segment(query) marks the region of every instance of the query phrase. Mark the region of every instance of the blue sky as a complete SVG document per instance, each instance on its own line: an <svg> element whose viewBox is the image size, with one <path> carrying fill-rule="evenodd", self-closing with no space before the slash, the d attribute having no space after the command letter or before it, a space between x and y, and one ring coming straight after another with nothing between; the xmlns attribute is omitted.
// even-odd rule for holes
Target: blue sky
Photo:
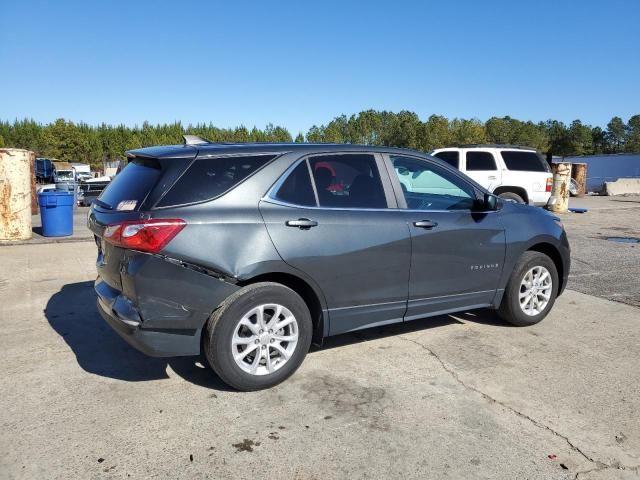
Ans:
<svg viewBox="0 0 640 480"><path fill-rule="evenodd" d="M614 114L626 120L640 111L640 1L438 1L337 1L333 2L157 1L81 1L37 2L26 0L4 0L0 7L0 119L33 118L44 123L62 117L76 121L136 124L144 122L210 122L223 127L264 125L269 122L287 127L294 134L343 113L350 115L366 109L415 111L423 120L432 114L485 120L494 115L537 121L552 118L568 122L576 118L595 125L605 125Z"/></svg>

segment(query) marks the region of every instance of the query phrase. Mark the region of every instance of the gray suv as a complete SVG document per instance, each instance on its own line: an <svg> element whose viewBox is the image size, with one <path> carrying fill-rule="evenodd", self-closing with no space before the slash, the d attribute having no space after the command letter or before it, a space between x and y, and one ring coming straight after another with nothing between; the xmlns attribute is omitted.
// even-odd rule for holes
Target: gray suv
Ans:
<svg viewBox="0 0 640 480"><path fill-rule="evenodd" d="M96 290L100 314L130 345L152 356L205 355L214 371L229 385L245 391L272 387L290 376L301 364L312 342L320 344L324 337L371 327L478 308L494 308L505 321L520 326L535 324L544 318L567 283L571 253L561 221L543 209L502 201L456 170L434 157L404 149L351 145L305 144L215 144L187 135L184 145L145 148L128 152L129 163L91 206L88 220L98 248Z"/></svg>

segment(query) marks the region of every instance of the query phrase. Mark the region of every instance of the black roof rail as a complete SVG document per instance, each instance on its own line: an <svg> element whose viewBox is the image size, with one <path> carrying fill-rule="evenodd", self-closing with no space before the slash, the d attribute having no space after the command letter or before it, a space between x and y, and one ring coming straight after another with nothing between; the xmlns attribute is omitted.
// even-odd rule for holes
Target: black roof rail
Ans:
<svg viewBox="0 0 640 480"><path fill-rule="evenodd" d="M183 135L184 145L196 145L211 144L212 142L199 136L195 135Z"/></svg>
<svg viewBox="0 0 640 480"><path fill-rule="evenodd" d="M536 148L523 145L501 144L465 144L458 147L461 148L471 148L475 147L496 148L512 148L517 149L536 150Z"/></svg>

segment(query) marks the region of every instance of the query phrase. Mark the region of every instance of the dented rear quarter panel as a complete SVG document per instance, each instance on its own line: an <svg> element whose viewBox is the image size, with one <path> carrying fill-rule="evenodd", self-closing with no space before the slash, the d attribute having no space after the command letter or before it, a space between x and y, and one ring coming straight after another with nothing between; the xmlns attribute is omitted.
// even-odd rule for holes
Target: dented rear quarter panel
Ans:
<svg viewBox="0 0 640 480"><path fill-rule="evenodd" d="M229 192L216 199L193 205L154 210L149 211L152 218L183 218L188 224L165 248L162 253L168 256L195 263L237 280L247 279L263 272L262 264L269 264L282 261L269 236L258 207L260 199L285 170L291 161L289 153L273 161L268 167L261 170Z"/></svg>
<svg viewBox="0 0 640 480"><path fill-rule="evenodd" d="M144 328L173 329L197 329L202 327L215 307L240 288L236 285L225 280L177 263L158 255L130 252L125 269L121 275L124 296L136 300Z"/></svg>
<svg viewBox="0 0 640 480"><path fill-rule="evenodd" d="M326 301L319 287L309 276L285 263L275 248L258 207L260 200L299 154L284 154L273 161L268 167L261 170L229 192L216 199L198 204L149 211L151 218L182 218L188 224L162 251L164 265L158 264L140 271L145 285L157 278L165 279L161 285L154 285L146 298L147 306L154 304L152 315L159 318L167 298L175 298L174 313L181 303L187 305L190 301L201 312L206 312L206 316L198 315L197 322L201 328L210 313L229 295L241 287L237 285L264 274L285 273L302 279L313 289L320 301L322 309L326 311ZM190 263L211 271L212 275L192 271L188 272L173 269L190 270L169 263L174 260ZM169 296L164 299L157 294L159 287ZM138 291L138 296L145 299L145 293ZM177 298L185 298L182 302Z"/></svg>

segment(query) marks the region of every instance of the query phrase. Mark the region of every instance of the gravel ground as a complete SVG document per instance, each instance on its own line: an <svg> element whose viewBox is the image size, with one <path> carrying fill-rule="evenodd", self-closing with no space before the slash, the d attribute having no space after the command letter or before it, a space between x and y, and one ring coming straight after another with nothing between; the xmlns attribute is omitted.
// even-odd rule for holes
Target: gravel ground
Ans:
<svg viewBox="0 0 640 480"><path fill-rule="evenodd" d="M640 196L626 196L624 197L589 197L570 199L570 206L588 208L588 212L584 214L567 214L561 216L568 234L572 250L572 266L568 288L584 293L640 307ZM608 237L626 237L637 239L639 243L618 243L607 240Z"/></svg>

